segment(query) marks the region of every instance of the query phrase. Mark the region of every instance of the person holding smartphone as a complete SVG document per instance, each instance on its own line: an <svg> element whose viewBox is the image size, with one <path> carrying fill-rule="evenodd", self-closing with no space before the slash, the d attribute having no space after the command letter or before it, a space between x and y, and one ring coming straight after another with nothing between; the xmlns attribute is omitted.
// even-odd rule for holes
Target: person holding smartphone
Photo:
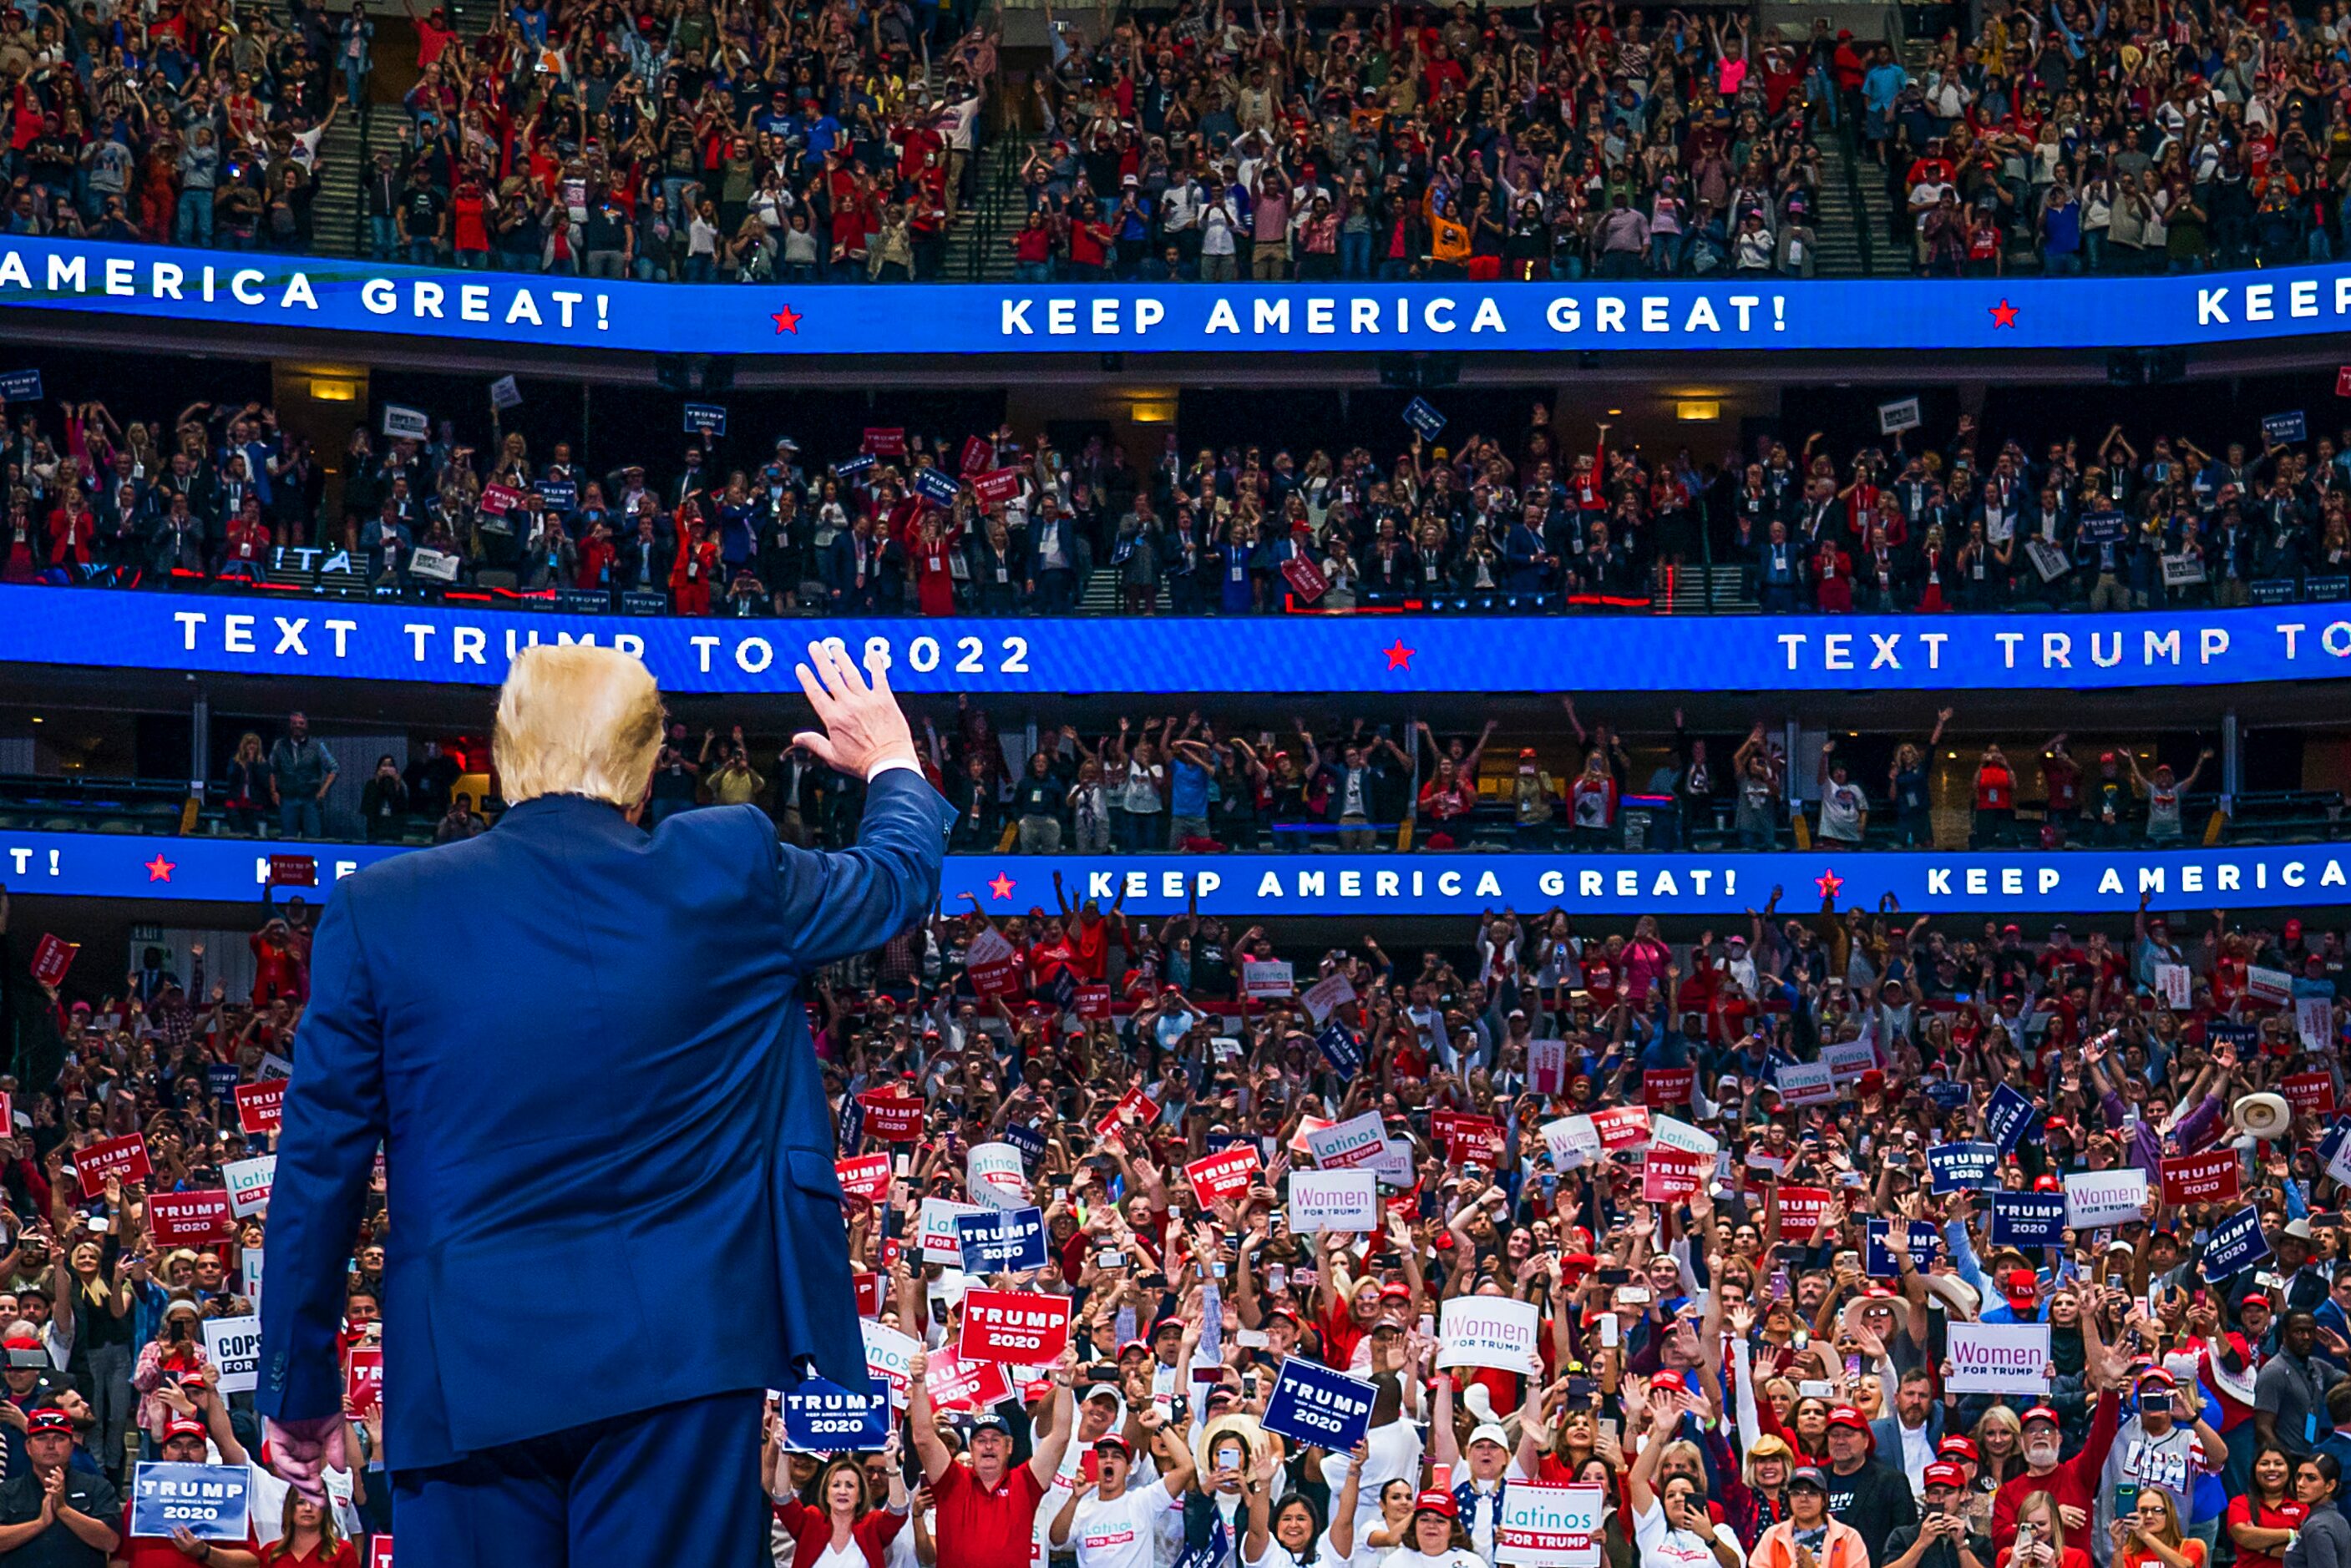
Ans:
<svg viewBox="0 0 2351 1568"><path fill-rule="evenodd" d="M1994 1554L1989 1539L1973 1532L1961 1509L1968 1491L1967 1473L1960 1464L1940 1459L1925 1467L1922 1512L1918 1524L1896 1530L1885 1542L1886 1568L1991 1568Z"/></svg>
<svg viewBox="0 0 2351 1568"><path fill-rule="evenodd" d="M2196 1409L2200 1393L2192 1386L2185 1387L2161 1365L2142 1368L2136 1382L2137 1413L2120 1423L2100 1476L2094 1555L2103 1568L2114 1560L2113 1525L2129 1508L2125 1490L2158 1489L2168 1494L2178 1516L2189 1513L2199 1477L2220 1470L2226 1463L2226 1441Z"/></svg>

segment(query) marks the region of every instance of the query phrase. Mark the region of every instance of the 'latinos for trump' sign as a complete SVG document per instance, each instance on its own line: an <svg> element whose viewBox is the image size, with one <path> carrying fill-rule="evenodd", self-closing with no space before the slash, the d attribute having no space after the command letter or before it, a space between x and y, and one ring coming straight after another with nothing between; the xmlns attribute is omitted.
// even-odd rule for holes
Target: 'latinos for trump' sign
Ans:
<svg viewBox="0 0 2351 1568"><path fill-rule="evenodd" d="M1513 1480L1504 1487L1494 1536L1496 1561L1519 1568L1599 1568L1604 1557L1604 1495L1603 1488Z"/></svg>
<svg viewBox="0 0 2351 1568"><path fill-rule="evenodd" d="M1267 1405L1261 1424L1269 1430L1330 1451L1346 1452L1367 1433L1375 1393L1374 1385L1308 1361L1304 1356L1286 1358Z"/></svg>

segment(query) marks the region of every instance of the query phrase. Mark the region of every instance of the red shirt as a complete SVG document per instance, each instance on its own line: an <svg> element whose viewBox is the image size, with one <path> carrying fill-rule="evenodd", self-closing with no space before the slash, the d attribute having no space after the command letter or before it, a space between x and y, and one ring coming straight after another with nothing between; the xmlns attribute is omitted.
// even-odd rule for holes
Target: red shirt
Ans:
<svg viewBox="0 0 2351 1568"><path fill-rule="evenodd" d="M2274 1507L2260 1503L2249 1494L2231 1500L2225 1521L2229 1526L2244 1525L2264 1529L2296 1529L2307 1518L2307 1505L2289 1500ZM2236 1559L2241 1568L2281 1568L2282 1554L2262 1553L2239 1545Z"/></svg>
<svg viewBox="0 0 2351 1568"><path fill-rule="evenodd" d="M935 1488L936 1510L935 1534L941 1561L964 1568L1028 1568L1032 1559L1036 1512L1045 1494L1028 1464L1014 1465L994 1490L983 1487L968 1466L954 1462Z"/></svg>
<svg viewBox="0 0 2351 1568"><path fill-rule="evenodd" d="M2000 810L2013 809L2015 803L2013 775L2006 766L1987 763L1980 767L1975 784L1975 808L1979 810Z"/></svg>
<svg viewBox="0 0 2351 1568"><path fill-rule="evenodd" d="M287 1541L281 1540L260 1554L264 1568L276 1568L279 1564L317 1564L320 1568L360 1568L357 1546L349 1540L340 1541L329 1551L322 1542L320 1548L307 1555L294 1555ZM172 1556L183 1563L186 1560L172 1548Z"/></svg>

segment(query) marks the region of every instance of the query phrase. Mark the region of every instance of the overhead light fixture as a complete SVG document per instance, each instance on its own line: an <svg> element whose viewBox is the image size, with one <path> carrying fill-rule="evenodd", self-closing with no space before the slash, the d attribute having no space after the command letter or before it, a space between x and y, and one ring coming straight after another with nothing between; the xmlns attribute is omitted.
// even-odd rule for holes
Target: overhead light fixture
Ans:
<svg viewBox="0 0 2351 1568"><path fill-rule="evenodd" d="M329 402L348 402L359 400L360 386L356 380L323 378L312 378L308 384L310 397L315 400Z"/></svg>
<svg viewBox="0 0 2351 1568"><path fill-rule="evenodd" d="M1607 414L1612 417L1617 417L1622 415L1623 411L1622 408L1616 408L1613 407L1606 410Z"/></svg>
<svg viewBox="0 0 2351 1568"><path fill-rule="evenodd" d="M1684 422L1710 422L1720 419L1721 406L1719 400L1680 400L1677 404L1676 413L1677 421Z"/></svg>
<svg viewBox="0 0 2351 1568"><path fill-rule="evenodd" d="M35 724L39 724L45 722L44 718L37 715L32 717L30 722Z"/></svg>

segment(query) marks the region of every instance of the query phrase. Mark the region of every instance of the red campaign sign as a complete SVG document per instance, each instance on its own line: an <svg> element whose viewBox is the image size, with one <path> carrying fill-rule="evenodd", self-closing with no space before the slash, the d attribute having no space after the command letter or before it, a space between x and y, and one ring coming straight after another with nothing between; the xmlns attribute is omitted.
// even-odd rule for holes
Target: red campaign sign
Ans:
<svg viewBox="0 0 2351 1568"><path fill-rule="evenodd" d="M393 1538L388 1534L378 1534L371 1538L371 1552L367 1568L392 1568L392 1554Z"/></svg>
<svg viewBox="0 0 2351 1568"><path fill-rule="evenodd" d="M1713 1170L1714 1157L1663 1146L1653 1146L1647 1152L1643 1177L1643 1198L1648 1201L1677 1201L1698 1191Z"/></svg>
<svg viewBox="0 0 2351 1568"><path fill-rule="evenodd" d="M1454 1119L1447 1134L1447 1159L1458 1164L1479 1164L1491 1168L1499 1165L1504 1143L1504 1128L1489 1117L1464 1116Z"/></svg>
<svg viewBox="0 0 2351 1568"><path fill-rule="evenodd" d="M143 1180L153 1173L144 1137L134 1134L88 1146L74 1156L77 1179L85 1195L99 1192L110 1177L127 1183Z"/></svg>
<svg viewBox="0 0 2351 1568"><path fill-rule="evenodd" d="M1184 1168L1195 1192L1204 1205L1237 1197L1249 1190L1262 1166L1258 1150L1254 1145L1238 1145L1190 1162Z"/></svg>
<svg viewBox="0 0 2351 1568"><path fill-rule="evenodd" d="M354 1410L363 1412L380 1407L382 1386L382 1350L360 1345L350 1352L346 1377L346 1399Z"/></svg>
<svg viewBox="0 0 2351 1568"><path fill-rule="evenodd" d="M2351 398L2351 367L2339 368L2335 394L2339 398Z"/></svg>
<svg viewBox="0 0 2351 1568"><path fill-rule="evenodd" d="M891 1179L890 1158L885 1155L875 1154L836 1161L836 1172L845 1194L878 1202L886 1195Z"/></svg>
<svg viewBox="0 0 2351 1568"><path fill-rule="evenodd" d="M1833 1195L1828 1189L1782 1186L1780 1190L1782 1235L1801 1240L1809 1238L1831 1202Z"/></svg>
<svg viewBox="0 0 2351 1568"><path fill-rule="evenodd" d="M2332 1116L2336 1108L2332 1078L2326 1072L2307 1072L2288 1075L2279 1085L2281 1090L2296 1113L2307 1113L2324 1116Z"/></svg>
<svg viewBox="0 0 2351 1568"><path fill-rule="evenodd" d="M36 982L52 988L60 985L79 949L79 944L66 941L51 934L44 934L37 944L30 964L30 973Z"/></svg>
<svg viewBox="0 0 2351 1568"><path fill-rule="evenodd" d="M1011 1397L1012 1391L1004 1361L968 1359L942 1350L928 1355L925 1387L935 1408L952 1411L980 1411Z"/></svg>
<svg viewBox="0 0 2351 1568"><path fill-rule="evenodd" d="M995 449L992 443L975 434L967 437L961 449L959 466L961 474L967 476L982 472L995 459Z"/></svg>
<svg viewBox="0 0 2351 1568"><path fill-rule="evenodd" d="M903 1251L903 1243L897 1237L884 1237L882 1241L879 1262L879 1266L884 1272L893 1268Z"/></svg>
<svg viewBox="0 0 2351 1568"><path fill-rule="evenodd" d="M277 1079L268 1082L236 1085L233 1091L241 1128L248 1136L277 1132L280 1125L287 1080Z"/></svg>
<svg viewBox="0 0 2351 1568"><path fill-rule="evenodd" d="M1138 1087L1128 1090L1093 1129L1097 1137L1107 1137L1120 1130L1126 1117L1131 1114L1137 1122L1146 1127L1157 1119L1160 1106Z"/></svg>
<svg viewBox="0 0 2351 1568"><path fill-rule="evenodd" d="M867 427L862 433L862 451L879 456L903 456L907 450L905 428L902 427Z"/></svg>
<svg viewBox="0 0 2351 1568"><path fill-rule="evenodd" d="M2226 1202L2239 1196L2241 1168L2239 1154L2232 1148L2195 1156L2162 1159L2161 1179L2163 1202L2175 1205L2195 1202Z"/></svg>
<svg viewBox="0 0 2351 1568"><path fill-rule="evenodd" d="M967 972L976 993L982 998L1016 994L1023 989L1020 962L1016 959L969 966Z"/></svg>
<svg viewBox="0 0 2351 1568"><path fill-rule="evenodd" d="M1420 1182L1416 1181L1409 1191L1392 1196L1384 1200L1384 1207L1386 1213L1409 1224L1419 1219L1419 1204L1422 1187Z"/></svg>
<svg viewBox="0 0 2351 1568"><path fill-rule="evenodd" d="M507 485L492 483L483 486L477 504L478 511L494 515L503 515L524 503L525 497L522 492Z"/></svg>
<svg viewBox="0 0 2351 1568"><path fill-rule="evenodd" d="M1611 1152L1648 1143L1651 1136L1649 1116L1646 1106L1618 1106L1593 1113L1593 1121L1604 1149Z"/></svg>
<svg viewBox="0 0 2351 1568"><path fill-rule="evenodd" d="M1083 985L1077 988L1074 1000L1074 1011L1081 1019L1109 1019L1112 1015L1112 988L1107 985Z"/></svg>
<svg viewBox="0 0 2351 1568"><path fill-rule="evenodd" d="M887 1142L909 1142L920 1137L924 1106L923 1101L882 1091L870 1091L858 1096L863 1114L863 1129L867 1136Z"/></svg>
<svg viewBox="0 0 2351 1568"><path fill-rule="evenodd" d="M292 887L317 887L317 862L314 857L304 855L283 855L274 854L268 857L268 874L271 886Z"/></svg>
<svg viewBox="0 0 2351 1568"><path fill-rule="evenodd" d="M1329 579L1309 557L1294 556L1281 564L1280 571L1298 597L1310 603L1321 597L1330 588Z"/></svg>
<svg viewBox="0 0 2351 1568"><path fill-rule="evenodd" d="M158 1242L169 1246L209 1246L227 1240L232 1232L228 1197L225 1189L179 1193L152 1195L146 1200L149 1221Z"/></svg>
<svg viewBox="0 0 2351 1568"><path fill-rule="evenodd" d="M1642 1096L1644 1106L1655 1109L1668 1109L1689 1105L1696 1072L1694 1068L1677 1069L1651 1069L1644 1072L1642 1079Z"/></svg>
<svg viewBox="0 0 2351 1568"><path fill-rule="evenodd" d="M1028 1366L1049 1365L1058 1360L1069 1343L1071 1304L1068 1298L1030 1293L972 1290L967 1293L957 1354L965 1360L1008 1362Z"/></svg>
<svg viewBox="0 0 2351 1568"><path fill-rule="evenodd" d="M868 1272L855 1273L852 1277L856 1293L858 1315L862 1318L878 1318L884 1300L888 1278L883 1273Z"/></svg>
<svg viewBox="0 0 2351 1568"><path fill-rule="evenodd" d="M985 504L999 504L1018 497L1021 487L1022 476L1020 469L1007 467L973 475L970 483L978 500Z"/></svg>

